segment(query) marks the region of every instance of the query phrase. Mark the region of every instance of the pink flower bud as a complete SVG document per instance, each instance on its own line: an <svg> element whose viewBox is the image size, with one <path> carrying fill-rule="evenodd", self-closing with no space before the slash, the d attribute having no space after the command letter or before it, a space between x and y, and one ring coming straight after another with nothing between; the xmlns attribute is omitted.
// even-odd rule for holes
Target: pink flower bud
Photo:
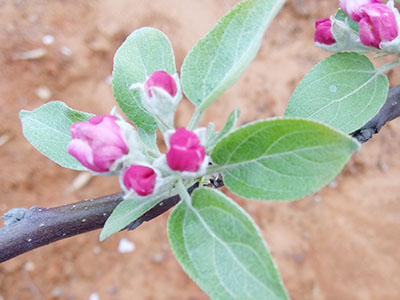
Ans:
<svg viewBox="0 0 400 300"><path fill-rule="evenodd" d="M180 128L173 133L170 137L169 142L170 146L166 156L168 166L173 170L196 172L199 169L203 162L205 157L205 148L196 134L192 131L187 130L184 128Z"/></svg>
<svg viewBox="0 0 400 300"><path fill-rule="evenodd" d="M89 169L96 172L108 172L113 162L129 152L129 150L120 128L115 122L119 119L110 115L98 115L93 117L87 122L77 122L71 125L70 129L72 140L69 144L67 149L68 153L75 157L80 163Z"/></svg>
<svg viewBox="0 0 400 300"><path fill-rule="evenodd" d="M381 41L391 41L395 39L399 33L398 26L397 27L396 17L389 7L383 4L367 4L363 5L361 9L364 15L359 24L358 29L360 39L363 44L367 46L372 46L378 48Z"/></svg>
<svg viewBox="0 0 400 300"><path fill-rule="evenodd" d="M152 96L151 88L154 87L160 88L167 92L167 93L173 97L176 95L177 91L177 86L175 81L173 77L166 72L161 70L153 73L147 80L144 85L146 91L149 97L153 97Z"/></svg>
<svg viewBox="0 0 400 300"><path fill-rule="evenodd" d="M341 9L349 15L351 19L357 22L360 21L363 16L361 9L362 6L368 4L381 3L381 0L340 0L339 5Z"/></svg>
<svg viewBox="0 0 400 300"><path fill-rule="evenodd" d="M123 182L125 186L128 190L133 189L138 195L142 196L146 196L153 193L154 188L157 175L153 169L149 167L140 165L132 165L124 171L123 178Z"/></svg>
<svg viewBox="0 0 400 300"><path fill-rule="evenodd" d="M398 27L395 15L391 9L387 6L383 4L368 4L362 6L363 17L359 23L359 36L362 43L367 46L372 46L378 48L381 41L391 41L398 36Z"/></svg>
<svg viewBox="0 0 400 300"><path fill-rule="evenodd" d="M331 31L331 22L329 18L326 18L315 21L315 25L316 29L314 37L314 41L323 44L330 45L335 43L336 42Z"/></svg>

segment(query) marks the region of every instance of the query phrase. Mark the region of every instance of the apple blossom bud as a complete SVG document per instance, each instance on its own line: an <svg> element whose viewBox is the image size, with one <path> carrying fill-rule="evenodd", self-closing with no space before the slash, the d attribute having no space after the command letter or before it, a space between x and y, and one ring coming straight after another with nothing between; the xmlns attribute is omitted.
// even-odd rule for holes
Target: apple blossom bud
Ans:
<svg viewBox="0 0 400 300"><path fill-rule="evenodd" d="M146 196L153 193L154 188L157 176L156 172L151 168L146 166L140 165L132 165L124 171L123 176L123 183L128 190L132 189L140 196Z"/></svg>
<svg viewBox="0 0 400 300"><path fill-rule="evenodd" d="M98 115L93 117L86 122L77 122L71 125L70 129L72 140L69 144L67 149L68 153L75 157L82 165L95 172L110 172L110 166L117 160L129 152L127 144L122 134L120 127L115 123L119 119L110 115Z"/></svg>
<svg viewBox="0 0 400 300"><path fill-rule="evenodd" d="M177 91L177 86L174 78L166 72L161 70L154 72L147 80L144 85L146 91L149 97L152 97L152 93L151 89L154 87L160 88L167 92L170 96L174 97L176 95Z"/></svg>
<svg viewBox="0 0 400 300"><path fill-rule="evenodd" d="M145 82L133 83L130 87L131 90L138 90L144 107L154 118L161 132L165 132L165 131L173 128L174 114L177 106L182 98L182 93L178 74L171 75L161 69L153 73Z"/></svg>
<svg viewBox="0 0 400 300"><path fill-rule="evenodd" d="M197 135L193 131L187 130L184 128L180 128L171 135L169 139L169 149L166 155L167 164L172 170L187 171L194 172L198 171L202 164L204 160L205 156L205 147L201 143L201 141Z"/></svg>
<svg viewBox="0 0 400 300"><path fill-rule="evenodd" d="M381 41L391 41L398 36L398 26L396 21L396 17L389 7L383 4L367 4L362 6L363 17L359 23L359 36L362 43L367 46L372 46L378 48Z"/></svg>
<svg viewBox="0 0 400 300"><path fill-rule="evenodd" d="M363 16L363 13L361 9L362 6L368 4L381 3L381 0L340 0L339 5L341 9L349 15L351 19L357 22L360 21Z"/></svg>
<svg viewBox="0 0 400 300"><path fill-rule="evenodd" d="M315 42L323 44L328 45L334 44L336 42L331 30L331 22L329 18L325 18L318 20L315 22L316 32L315 30L314 40Z"/></svg>

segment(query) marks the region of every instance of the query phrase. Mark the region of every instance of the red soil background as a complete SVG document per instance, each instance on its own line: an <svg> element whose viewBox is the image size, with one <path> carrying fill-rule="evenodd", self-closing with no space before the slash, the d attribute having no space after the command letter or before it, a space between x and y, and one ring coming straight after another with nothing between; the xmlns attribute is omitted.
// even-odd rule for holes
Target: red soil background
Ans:
<svg viewBox="0 0 400 300"><path fill-rule="evenodd" d="M158 0L148 1L98 0L46 1L2 0L0 6L0 215L13 207L56 206L119 191L117 180L113 178L94 178L86 185L71 192L71 184L80 173L59 167L35 150L23 137L18 112L22 109L31 110L52 99L59 99L76 109L106 114L115 104L108 78L111 73L113 54L129 33L142 26L156 27L168 35L174 47L178 69L188 51L238 0ZM314 195L297 201L286 203L244 200L227 193L249 212L260 228L278 265L292 299L360 300L377 299L400 299L400 119L388 125L356 154L335 182ZM100 299L182 299L199 300L208 298L181 269L169 248L166 232L167 213L134 231L118 233L102 243L98 242L99 231L71 238L40 248L0 265L0 300L41 299L88 299L92 293L97 293ZM290 0L270 26L258 56L234 87L223 94L202 119L201 125L213 120L220 129L230 111L237 107L241 108L241 122L282 115L292 92L302 77L311 67L329 54L313 47L314 20L334 13L338 1L319 0ZM194 107L185 99L178 110L176 126L186 126ZM42 47L47 52L43 57L32 60L16 59L20 53ZM126 238L136 244L135 252L122 254L117 251L120 238ZM389 73L392 86L400 83L399 71ZM49 33L56 39L51 45L44 45L41 38ZM52 93L48 99L36 91L43 85Z"/></svg>

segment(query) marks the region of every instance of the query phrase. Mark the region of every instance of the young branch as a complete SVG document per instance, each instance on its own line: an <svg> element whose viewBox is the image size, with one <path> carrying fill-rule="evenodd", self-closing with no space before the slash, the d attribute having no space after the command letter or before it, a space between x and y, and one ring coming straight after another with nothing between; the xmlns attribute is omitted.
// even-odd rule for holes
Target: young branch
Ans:
<svg viewBox="0 0 400 300"><path fill-rule="evenodd" d="M0 228L0 263L19 255L34 249L62 239L90 231L102 228L108 217L119 203L123 200L123 193L118 193L105 196L58 207L50 208L45 208L33 207L29 209L17 208L11 210L4 215L6 219L4 228ZM144 222L149 221L165 212L178 203L181 200L177 194L164 200L127 226L126 229L133 230ZM199 185L196 184L187 189L190 194Z"/></svg>
<svg viewBox="0 0 400 300"><path fill-rule="evenodd" d="M30 209L25 209L19 208L11 210L4 215L6 219L4 228L0 228L0 263L31 250L71 236L102 228L107 218L118 204L122 201L123 193L119 193L53 208L43 208L33 207ZM355 138L362 143L366 142L384 126L388 122L400 116L400 85L390 89L388 95L386 103L375 117L358 130L350 134ZM139 227L143 222L151 220L167 211L179 202L180 198L177 194L164 200L158 205L150 210L126 227L129 231ZM211 185L216 188L223 186L222 179L211 181ZM189 193L199 186L196 184L189 188Z"/></svg>
<svg viewBox="0 0 400 300"><path fill-rule="evenodd" d="M389 90L386 102L376 116L368 122L361 128L350 134L361 143L363 143L371 139L374 134L378 133L383 126L388 122L400 116L400 85L397 86L390 89Z"/></svg>

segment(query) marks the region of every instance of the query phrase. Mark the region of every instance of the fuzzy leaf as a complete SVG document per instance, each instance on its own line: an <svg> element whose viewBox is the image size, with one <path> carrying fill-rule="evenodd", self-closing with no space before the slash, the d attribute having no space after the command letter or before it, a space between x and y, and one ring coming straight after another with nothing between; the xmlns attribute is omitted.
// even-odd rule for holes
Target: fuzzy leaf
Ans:
<svg viewBox="0 0 400 300"><path fill-rule="evenodd" d="M276 267L268 250L256 226L247 214L232 200L220 192L209 188L199 188L192 193L192 206L188 206L185 201L181 201L171 214L168 221L168 235L173 252L184 270L212 299L243 300L247 299L268 300L283 300L288 298Z"/></svg>
<svg viewBox="0 0 400 300"><path fill-rule="evenodd" d="M263 35L269 24L282 7L284 0L246 0L240 2L227 14L223 17L213 29L202 39L198 43L191 51L185 59L181 71L181 78L184 94L199 108L203 111L210 105L226 90L234 84L255 56L260 46Z"/></svg>
<svg viewBox="0 0 400 300"><path fill-rule="evenodd" d="M260 200L294 200L311 194L330 182L342 169L351 156L352 152L358 149L359 145L356 140L324 125L312 121L299 119L274 119L258 122L248 125L234 132L217 144L212 153L212 159L216 166L212 167L213 173L222 172L225 185L234 193L243 197Z"/></svg>
<svg viewBox="0 0 400 300"><path fill-rule="evenodd" d="M175 62L172 47L167 37L160 31L156 29L146 27L137 30L130 34L120 47L115 54L114 59L113 78L112 82L114 95L120 107L128 117L132 121L138 126L146 130L153 130L158 129L153 118L142 105L141 98L137 90L130 90L130 86L134 83L144 83L147 78L154 72L158 70L163 70L172 75L176 73Z"/></svg>
<svg viewBox="0 0 400 300"><path fill-rule="evenodd" d="M107 220L101 232L100 237L100 241L102 241L111 235L121 230L155 206L164 198L161 198L167 195L164 193L153 198L139 199L127 199L121 202L113 211L110 216Z"/></svg>
<svg viewBox="0 0 400 300"><path fill-rule="evenodd" d="M95 115L70 109L66 104L60 101L53 101L43 105L32 111L28 111L22 110L19 115L21 120L24 135L29 142L40 152L58 164L66 168L77 170L88 170L67 152L67 147L70 141L72 140L69 129L72 124L79 121L86 121Z"/></svg>
<svg viewBox="0 0 400 300"><path fill-rule="evenodd" d="M388 91L388 80L386 76L378 72L366 56L355 53L339 53L329 57L318 64L308 73L304 77L292 95L284 116L289 117L298 117L316 120L327 124L346 133L352 132L360 128L376 115L385 102Z"/></svg>
<svg viewBox="0 0 400 300"><path fill-rule="evenodd" d="M139 127L138 130L138 132L139 136L145 145L151 149L158 151L155 131L148 131L143 129Z"/></svg>

